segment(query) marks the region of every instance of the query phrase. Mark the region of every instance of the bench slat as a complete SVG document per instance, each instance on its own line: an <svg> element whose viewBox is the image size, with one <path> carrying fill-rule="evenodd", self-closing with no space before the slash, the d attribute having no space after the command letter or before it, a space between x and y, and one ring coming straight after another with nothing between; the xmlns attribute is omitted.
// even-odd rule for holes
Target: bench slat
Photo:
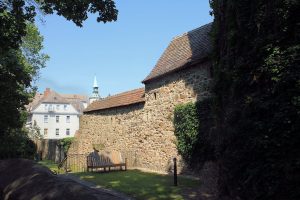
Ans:
<svg viewBox="0 0 300 200"><path fill-rule="evenodd" d="M87 156L87 167L89 171L89 168L95 169L96 168L104 168L104 170L107 166L110 170L110 167L122 167L120 168L121 170L123 165L125 167L125 171L127 169L126 158L124 163L120 152L112 151L112 152L97 154L99 153L91 153L91 154Z"/></svg>

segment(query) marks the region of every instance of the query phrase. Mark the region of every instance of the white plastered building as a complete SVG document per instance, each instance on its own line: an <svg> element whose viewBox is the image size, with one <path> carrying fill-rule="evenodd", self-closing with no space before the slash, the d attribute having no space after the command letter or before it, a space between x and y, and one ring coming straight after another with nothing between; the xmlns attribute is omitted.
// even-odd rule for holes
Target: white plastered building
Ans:
<svg viewBox="0 0 300 200"><path fill-rule="evenodd" d="M40 132L44 139L60 139L68 137L73 137L79 128L79 118L85 108L87 107L88 101L87 97L82 95L68 94L59 94L47 88L43 94L37 94L34 99L32 103L28 106L29 113L28 122L27 121L28 126L36 126L39 128Z"/></svg>

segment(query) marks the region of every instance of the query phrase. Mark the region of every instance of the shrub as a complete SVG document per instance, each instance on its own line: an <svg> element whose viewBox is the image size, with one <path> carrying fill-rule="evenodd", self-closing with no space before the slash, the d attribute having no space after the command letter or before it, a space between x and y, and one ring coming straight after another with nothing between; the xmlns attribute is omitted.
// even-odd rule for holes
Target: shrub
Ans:
<svg viewBox="0 0 300 200"><path fill-rule="evenodd" d="M13 158L20 158L33 159L36 151L36 146L33 141L29 138L26 132L21 130L11 130L10 132L0 137L0 159Z"/></svg>

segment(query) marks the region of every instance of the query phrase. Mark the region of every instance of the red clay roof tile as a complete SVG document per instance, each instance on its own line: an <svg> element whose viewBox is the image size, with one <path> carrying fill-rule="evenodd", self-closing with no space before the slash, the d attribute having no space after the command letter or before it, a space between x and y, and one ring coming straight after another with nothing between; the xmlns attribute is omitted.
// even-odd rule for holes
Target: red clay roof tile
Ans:
<svg viewBox="0 0 300 200"><path fill-rule="evenodd" d="M137 89L121 93L116 95L110 96L106 98L96 101L95 101L88 106L84 111L84 113L94 111L106 109L110 108L124 106L139 103L145 102L144 95L145 97L145 90L144 88L140 88L138 89Z"/></svg>

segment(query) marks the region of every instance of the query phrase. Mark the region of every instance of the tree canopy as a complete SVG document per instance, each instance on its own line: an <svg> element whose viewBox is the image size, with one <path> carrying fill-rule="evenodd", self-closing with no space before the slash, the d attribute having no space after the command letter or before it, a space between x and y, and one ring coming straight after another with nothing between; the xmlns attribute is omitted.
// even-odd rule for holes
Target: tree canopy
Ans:
<svg viewBox="0 0 300 200"><path fill-rule="evenodd" d="M217 155L220 171L220 188L223 195L227 195L234 199L299 199L300 145L300 37L300 2L293 0L276 0L268 1L262 0L230 1L212 0L211 4L213 9L214 21L213 35L214 39L214 53L213 57L215 82L214 91L216 97L215 108L218 134Z"/></svg>
<svg viewBox="0 0 300 200"><path fill-rule="evenodd" d="M25 107L33 96L35 89L32 85L32 82L38 74L39 69L45 66L46 61L49 57L41 52L43 48L43 38L38 31L34 24L36 13L41 12L45 14L58 14L73 22L81 28L83 21L87 19L89 13L98 14L97 21L104 23L117 20L117 16L118 12L116 8L113 0L99 0L95 1L91 0L76 0L71 2L67 0L4 0L0 2L0 89L1 93L0 100L0 142L3 143L10 141L11 144L16 144L10 146L12 152L17 145L22 146L20 142L23 136L17 138L18 135L22 134L22 128L26 120L26 111ZM0 153L8 152L5 150ZM20 152L18 156L23 155Z"/></svg>

